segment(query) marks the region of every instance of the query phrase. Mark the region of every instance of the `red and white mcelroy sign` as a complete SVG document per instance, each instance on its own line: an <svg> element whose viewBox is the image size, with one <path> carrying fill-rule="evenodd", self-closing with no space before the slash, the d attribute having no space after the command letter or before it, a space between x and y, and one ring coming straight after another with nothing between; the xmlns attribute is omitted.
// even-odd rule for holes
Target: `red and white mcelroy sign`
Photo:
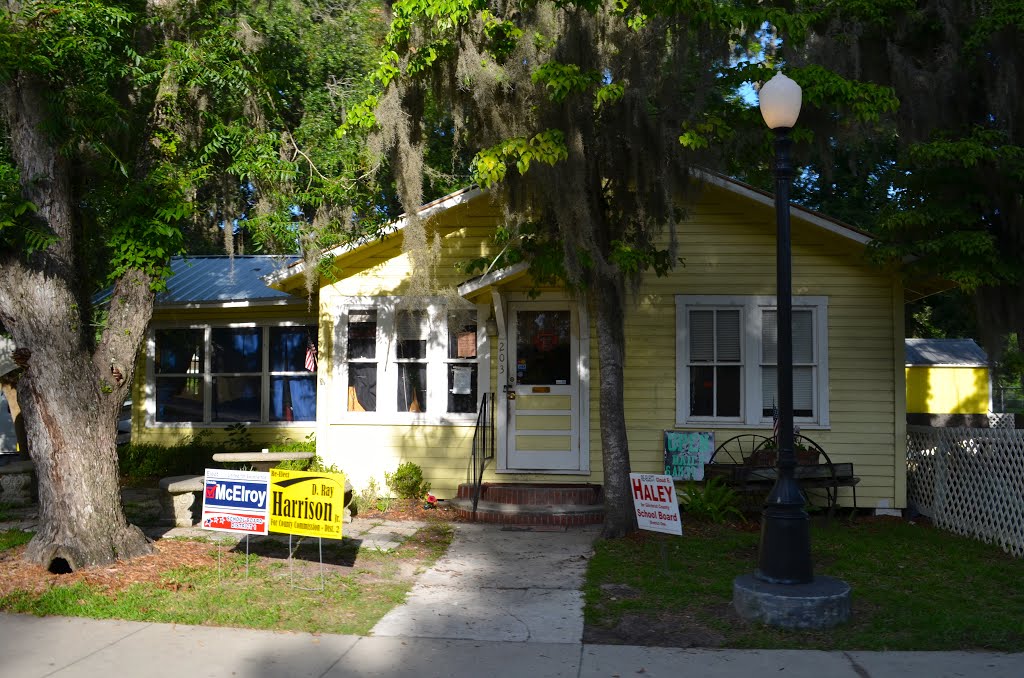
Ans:
<svg viewBox="0 0 1024 678"><path fill-rule="evenodd" d="M671 534L682 535L682 530L679 506L672 477L668 475L659 475L630 473L630 483L639 529L648 530Z"/></svg>

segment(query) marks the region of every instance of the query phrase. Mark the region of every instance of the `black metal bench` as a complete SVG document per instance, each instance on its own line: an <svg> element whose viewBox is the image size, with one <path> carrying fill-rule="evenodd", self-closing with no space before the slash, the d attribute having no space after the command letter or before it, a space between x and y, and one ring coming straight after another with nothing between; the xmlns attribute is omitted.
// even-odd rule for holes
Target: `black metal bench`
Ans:
<svg viewBox="0 0 1024 678"><path fill-rule="evenodd" d="M733 437L720 444L704 468L705 481L717 478L738 492L767 494L777 477L776 452L772 438L756 434L743 434ZM809 502L811 495L808 490L824 490L825 505L831 517L837 504L839 487L848 487L852 488L854 509L857 505L856 486L861 480L854 475L852 462L833 463L828 454L814 440L798 434L793 437L797 460L794 475Z"/></svg>

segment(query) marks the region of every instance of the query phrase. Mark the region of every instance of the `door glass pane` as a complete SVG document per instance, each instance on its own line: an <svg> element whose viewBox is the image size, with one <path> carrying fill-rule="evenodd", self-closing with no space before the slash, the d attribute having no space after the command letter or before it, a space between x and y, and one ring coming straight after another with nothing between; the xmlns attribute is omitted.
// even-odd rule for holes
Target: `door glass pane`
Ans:
<svg viewBox="0 0 1024 678"><path fill-rule="evenodd" d="M261 346L262 328L252 328L215 328L211 330L212 353L212 371L222 373L262 372L262 351Z"/></svg>
<svg viewBox="0 0 1024 678"><path fill-rule="evenodd" d="M220 376L213 379L213 385L212 420L219 422L252 422L260 420L261 390L261 377L226 377Z"/></svg>
<svg viewBox="0 0 1024 678"><path fill-rule="evenodd" d="M547 311L517 311L516 316L517 357L516 374L517 383L524 385L567 385L572 383L571 346L571 314L569 310Z"/></svg>

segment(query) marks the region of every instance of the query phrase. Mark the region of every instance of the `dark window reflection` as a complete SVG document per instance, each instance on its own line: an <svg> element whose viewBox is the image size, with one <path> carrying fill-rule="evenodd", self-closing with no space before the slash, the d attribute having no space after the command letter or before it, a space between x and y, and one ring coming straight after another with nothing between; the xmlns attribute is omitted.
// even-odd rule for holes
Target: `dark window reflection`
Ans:
<svg viewBox="0 0 1024 678"><path fill-rule="evenodd" d="M204 370L205 358L204 331L200 329L176 329L172 330L159 330L155 331L156 349L155 370L157 374L166 373L200 373Z"/></svg>
<svg viewBox="0 0 1024 678"><path fill-rule="evenodd" d="M214 328L211 332L212 354L212 371L216 373L233 373L256 372L262 371L262 328Z"/></svg>
<svg viewBox="0 0 1024 678"><path fill-rule="evenodd" d="M456 364L448 364L448 396L447 411L451 413L475 413L477 409L477 379L478 369L476 364Z"/></svg>
<svg viewBox="0 0 1024 678"><path fill-rule="evenodd" d="M316 376L276 376L271 378L270 405L270 421L312 421L316 419Z"/></svg>
<svg viewBox="0 0 1024 678"><path fill-rule="evenodd" d="M204 418L202 383L201 379L186 377L159 377L155 382L156 422L202 422Z"/></svg>
<svg viewBox="0 0 1024 678"><path fill-rule="evenodd" d="M427 372L426 365L421 363L399 363L398 368L398 383L397 408L399 412L425 412L427 408L426 392L427 386Z"/></svg>
<svg viewBox="0 0 1024 678"><path fill-rule="evenodd" d="M349 382L347 411L376 411L376 403L377 367L375 363L363 364L355 364L348 365L348 372Z"/></svg>
<svg viewBox="0 0 1024 678"><path fill-rule="evenodd" d="M229 377L219 376L213 378L212 387L213 396L212 405L212 420L218 422L260 422L261 390L261 377Z"/></svg>

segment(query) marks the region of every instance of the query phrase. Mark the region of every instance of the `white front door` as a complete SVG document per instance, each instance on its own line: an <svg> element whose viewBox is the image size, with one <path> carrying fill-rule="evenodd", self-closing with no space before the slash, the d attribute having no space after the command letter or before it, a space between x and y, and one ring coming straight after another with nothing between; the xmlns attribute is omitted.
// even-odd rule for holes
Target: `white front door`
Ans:
<svg viewBox="0 0 1024 678"><path fill-rule="evenodd" d="M507 466L510 471L581 470L580 418L581 377L579 367L579 317L575 303L560 301L556 302L513 302L509 304L507 381L505 394L507 409Z"/></svg>

